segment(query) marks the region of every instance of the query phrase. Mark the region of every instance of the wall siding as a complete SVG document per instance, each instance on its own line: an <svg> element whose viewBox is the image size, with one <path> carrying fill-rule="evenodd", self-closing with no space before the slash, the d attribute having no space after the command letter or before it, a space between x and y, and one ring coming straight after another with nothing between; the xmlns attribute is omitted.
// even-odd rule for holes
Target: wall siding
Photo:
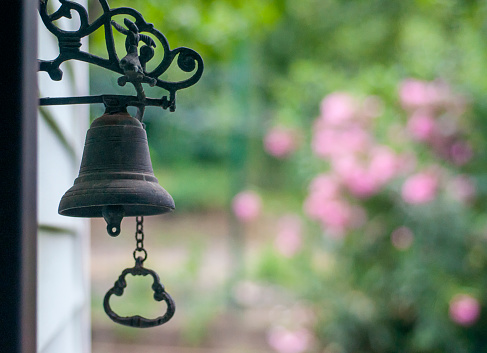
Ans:
<svg viewBox="0 0 487 353"><path fill-rule="evenodd" d="M90 332L89 244L89 220L60 216L57 212L60 199L66 190L71 187L78 172L86 132L89 120L89 106L60 106L58 107L41 107L38 119L38 220L39 224L38 241L37 332L37 353L89 353L91 349ZM88 95L88 68L86 64L75 62L66 62L61 67L64 72L63 80L57 82L51 81L47 74L41 71L38 75L40 96L52 96ZM39 19L39 59L54 59L58 53L57 40L44 26ZM65 29L76 26L65 21ZM85 42L82 49L86 50Z"/></svg>

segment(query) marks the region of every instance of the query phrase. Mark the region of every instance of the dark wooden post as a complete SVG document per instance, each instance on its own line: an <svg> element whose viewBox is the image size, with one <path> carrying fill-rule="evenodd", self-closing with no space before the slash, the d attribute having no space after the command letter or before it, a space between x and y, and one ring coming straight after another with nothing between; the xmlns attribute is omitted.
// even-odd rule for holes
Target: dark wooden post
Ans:
<svg viewBox="0 0 487 353"><path fill-rule="evenodd" d="M2 19L0 40L2 51L0 58L1 93L0 98L1 125L0 130L0 352L36 353L36 245L37 241L36 192L37 102L38 98L37 87L37 0L7 0L0 5Z"/></svg>

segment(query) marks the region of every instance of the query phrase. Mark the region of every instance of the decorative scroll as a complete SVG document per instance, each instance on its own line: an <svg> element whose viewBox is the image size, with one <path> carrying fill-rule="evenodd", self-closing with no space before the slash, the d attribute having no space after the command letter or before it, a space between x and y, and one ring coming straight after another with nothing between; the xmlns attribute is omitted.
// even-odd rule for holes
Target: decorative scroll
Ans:
<svg viewBox="0 0 487 353"><path fill-rule="evenodd" d="M118 73L122 75L118 80L118 84L122 86L129 82L134 85L137 95L132 105L138 106L141 120L145 105L155 105L148 104L142 87L143 83L163 88L169 92L169 98L163 96L159 101L161 107L175 111L176 91L192 86L201 78L203 71L203 61L200 55L192 49L181 47L171 50L165 36L150 23L147 23L139 12L131 8L125 7L110 9L107 0L98 0L103 10L103 14L90 24L87 11L81 4L67 0L59 0L61 6L52 14L48 14L48 0L40 0L39 12L43 22L48 30L57 37L59 44L59 55L53 60L39 60L39 70L47 72L52 79L57 81L62 79L63 73L59 66L64 62L70 60L79 60L93 64ZM106 47L108 55L108 59L103 58L81 50L81 39L93 33L102 26L104 27ZM173 82L158 79L171 65L176 58L178 69L188 73L194 72L190 78L181 81ZM78 30L73 31L62 30L53 23L63 17L72 19L72 11L78 12L80 23ZM120 59L116 52L113 34L113 29L126 36L125 46L126 55ZM162 60L152 71L147 71L146 64L154 57L154 48L158 48L160 44L164 53ZM117 15L127 15L134 19L125 18L123 25L111 19ZM59 102L55 102L56 98L50 98L51 102L41 100L41 104L64 104ZM79 104L75 96L71 104ZM154 41L150 36L144 33L152 34L158 42ZM85 96L83 103L87 101Z"/></svg>

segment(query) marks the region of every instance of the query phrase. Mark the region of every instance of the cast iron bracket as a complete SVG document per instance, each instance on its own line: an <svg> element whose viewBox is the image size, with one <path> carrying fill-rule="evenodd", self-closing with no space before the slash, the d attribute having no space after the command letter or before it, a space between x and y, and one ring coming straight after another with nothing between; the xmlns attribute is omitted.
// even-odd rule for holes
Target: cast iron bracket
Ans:
<svg viewBox="0 0 487 353"><path fill-rule="evenodd" d="M58 0L62 4L54 13L48 14L48 0L39 0L39 13L46 28L57 37L59 45L59 54L54 60L39 60L39 71L46 71L52 80L58 81L62 79L63 73L59 66L64 62L70 60L80 60L113 71L122 75L118 80L118 85L123 86L128 82L134 85L137 96L109 95L82 97L68 97L40 98L40 105L79 104L104 103L108 110L107 100L113 108L113 103L117 101L122 105L118 106L123 109L127 106L136 106L138 111L137 118L141 120L146 106L157 106L174 111L176 107L176 91L194 85L201 78L203 71L203 61L200 55L192 49L181 47L171 50L165 36L150 23L146 22L141 14L132 8L122 7L111 9L106 0L98 0L103 10L103 14L90 24L86 8L78 3L67 0ZM105 40L108 58L103 58L81 50L82 44L80 40L104 26ZM177 66L184 72L193 74L183 81L170 82L158 78L169 69L177 56ZM78 12L80 22L79 28L74 31L67 31L56 26L55 22L63 17L72 19L72 11ZM163 88L170 94L159 99L147 98L142 87L142 83ZM125 44L126 54L121 60L117 55L113 33L113 28L122 34L126 36ZM147 71L146 65L154 56L154 49L157 45L152 36L161 44L163 51L162 61L151 71ZM124 17L124 26L114 21L112 17L118 15L129 15L134 21Z"/></svg>

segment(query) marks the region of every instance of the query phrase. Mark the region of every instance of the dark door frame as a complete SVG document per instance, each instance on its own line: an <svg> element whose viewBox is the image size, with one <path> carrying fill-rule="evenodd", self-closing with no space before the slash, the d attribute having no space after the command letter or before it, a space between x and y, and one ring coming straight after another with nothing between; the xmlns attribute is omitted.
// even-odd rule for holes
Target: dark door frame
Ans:
<svg viewBox="0 0 487 353"><path fill-rule="evenodd" d="M2 2L1 8L3 17L0 29L1 33L0 78L1 85L0 106L1 117L0 138L0 352L36 353L36 290L37 210L36 206L37 192L36 188L37 170L37 103L38 99L37 80L37 10L38 0L10 0Z"/></svg>

